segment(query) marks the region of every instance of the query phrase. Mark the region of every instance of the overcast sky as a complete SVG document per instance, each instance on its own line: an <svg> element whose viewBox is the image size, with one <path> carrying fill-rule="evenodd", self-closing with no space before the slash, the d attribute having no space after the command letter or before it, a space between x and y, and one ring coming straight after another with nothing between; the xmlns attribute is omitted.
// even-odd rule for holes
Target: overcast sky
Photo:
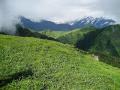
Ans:
<svg viewBox="0 0 120 90"><path fill-rule="evenodd" d="M73 20L82 18L86 16L101 17L111 18L116 20L120 21L119 17L120 15L120 0L0 0L0 27L3 26L7 25L8 26L12 25L18 21L17 17L22 16L27 17L25 18L30 18L36 21L40 21L38 20L43 19L51 20L57 22L62 22L71 21Z"/></svg>

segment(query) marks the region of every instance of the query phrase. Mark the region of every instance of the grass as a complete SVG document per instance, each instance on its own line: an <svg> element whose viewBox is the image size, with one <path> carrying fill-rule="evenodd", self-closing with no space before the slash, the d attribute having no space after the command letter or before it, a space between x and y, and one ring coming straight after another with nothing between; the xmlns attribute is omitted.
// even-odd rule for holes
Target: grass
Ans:
<svg viewBox="0 0 120 90"><path fill-rule="evenodd" d="M89 54L85 54L77 50L71 46L66 44L63 44L58 42L46 40L31 38L33 37L20 37L14 36L0 35L0 89L3 90L120 90L120 71L119 69L103 63L95 60L96 59Z"/></svg>
<svg viewBox="0 0 120 90"><path fill-rule="evenodd" d="M46 30L47 31L43 31L39 32L41 33L48 36L56 39L61 36L67 33L67 31L58 31Z"/></svg>

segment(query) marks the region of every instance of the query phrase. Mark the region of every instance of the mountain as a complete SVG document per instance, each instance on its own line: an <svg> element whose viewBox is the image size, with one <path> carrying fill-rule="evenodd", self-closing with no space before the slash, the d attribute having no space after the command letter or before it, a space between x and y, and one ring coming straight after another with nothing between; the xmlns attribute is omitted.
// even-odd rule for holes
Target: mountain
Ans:
<svg viewBox="0 0 120 90"><path fill-rule="evenodd" d="M94 52L97 52L109 55L109 56L113 56L120 57L120 25L112 25L107 27L101 30L104 30L97 36L93 46L91 50Z"/></svg>
<svg viewBox="0 0 120 90"><path fill-rule="evenodd" d="M3 90L71 90L101 90L119 90L120 88L120 69L111 66L98 61L95 57L90 54L83 53L82 51L78 51L78 50L69 45L66 45L58 42L47 40L40 39L29 37L23 37L4 35L0 35L0 89Z"/></svg>
<svg viewBox="0 0 120 90"><path fill-rule="evenodd" d="M96 18L90 17L84 18L80 20L76 21L76 20L72 22L68 23L66 23L58 24L51 21L43 20L39 22L37 22L27 19L23 17L21 17L21 23L22 23L24 27L39 31L47 30L48 28L48 30L61 31L67 31L72 30L78 28L82 28L88 26L93 26L97 28L102 28L110 25L115 23L115 21L111 19L100 18Z"/></svg>
<svg viewBox="0 0 120 90"><path fill-rule="evenodd" d="M120 69L120 25L112 25L107 27L106 26L103 30L102 28L102 32L98 34L98 36L94 39L94 43L92 45L89 49L90 52L94 53L99 56L99 57L101 60L102 61L113 66L119 67Z"/></svg>

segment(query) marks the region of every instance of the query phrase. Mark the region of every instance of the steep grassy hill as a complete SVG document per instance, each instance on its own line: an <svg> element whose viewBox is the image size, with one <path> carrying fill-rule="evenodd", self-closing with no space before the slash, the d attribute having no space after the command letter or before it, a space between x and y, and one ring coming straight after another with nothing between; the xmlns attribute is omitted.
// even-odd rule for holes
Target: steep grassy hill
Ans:
<svg viewBox="0 0 120 90"><path fill-rule="evenodd" d="M120 57L120 25L113 25L108 27L107 27L103 29L103 32L98 35L96 39L92 48L91 47L91 51L100 53L105 54L111 56L113 56Z"/></svg>
<svg viewBox="0 0 120 90"><path fill-rule="evenodd" d="M85 28L73 30L63 35L58 38L57 38L60 42L65 43L71 44L72 45L76 45L78 42L79 41L84 39L86 34L93 31L95 31L97 30L93 27L85 27Z"/></svg>
<svg viewBox="0 0 120 90"><path fill-rule="evenodd" d="M18 37L14 36L0 35L0 89L3 90L120 90L120 71L119 69L100 62L95 60L96 59L89 54L85 54L81 52L78 51L72 47L68 45L65 45L61 43L53 41L38 39L27 37Z"/></svg>

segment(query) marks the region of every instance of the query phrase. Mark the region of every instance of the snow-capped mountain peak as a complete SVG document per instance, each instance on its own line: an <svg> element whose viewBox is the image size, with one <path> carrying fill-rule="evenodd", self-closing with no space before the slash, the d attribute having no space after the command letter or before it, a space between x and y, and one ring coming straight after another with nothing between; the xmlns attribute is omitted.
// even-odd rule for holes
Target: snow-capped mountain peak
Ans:
<svg viewBox="0 0 120 90"><path fill-rule="evenodd" d="M111 19L107 19L102 17L98 18L90 17L86 17L78 21L73 22L75 23L72 22L72 25L79 28L80 27L85 27L86 25L90 25L95 27L98 28L102 28L110 25L115 23L115 21Z"/></svg>

